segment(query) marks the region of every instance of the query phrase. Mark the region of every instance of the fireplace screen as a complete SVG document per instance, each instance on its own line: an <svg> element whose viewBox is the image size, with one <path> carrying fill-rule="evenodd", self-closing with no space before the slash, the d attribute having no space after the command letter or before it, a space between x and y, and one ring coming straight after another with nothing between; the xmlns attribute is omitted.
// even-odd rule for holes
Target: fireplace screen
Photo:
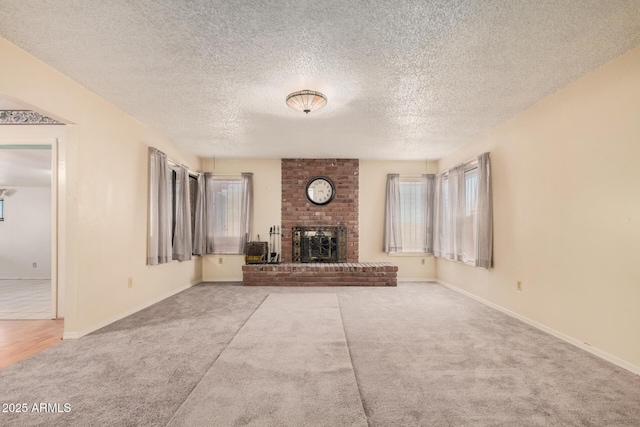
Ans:
<svg viewBox="0 0 640 427"><path fill-rule="evenodd" d="M347 234L346 227L340 226L336 227L293 227L293 254L292 258L293 262L311 263L316 262L325 262L329 263L346 262L347 258L346 253L346 238Z"/></svg>

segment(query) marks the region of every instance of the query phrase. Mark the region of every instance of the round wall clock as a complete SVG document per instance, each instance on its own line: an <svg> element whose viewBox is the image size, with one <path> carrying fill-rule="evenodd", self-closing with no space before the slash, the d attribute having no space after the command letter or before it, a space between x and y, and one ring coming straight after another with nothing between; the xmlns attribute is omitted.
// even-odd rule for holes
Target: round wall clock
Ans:
<svg viewBox="0 0 640 427"><path fill-rule="evenodd" d="M312 203L316 205L325 205L331 202L335 195L335 186L329 177L321 176L311 178L306 187L306 198Z"/></svg>

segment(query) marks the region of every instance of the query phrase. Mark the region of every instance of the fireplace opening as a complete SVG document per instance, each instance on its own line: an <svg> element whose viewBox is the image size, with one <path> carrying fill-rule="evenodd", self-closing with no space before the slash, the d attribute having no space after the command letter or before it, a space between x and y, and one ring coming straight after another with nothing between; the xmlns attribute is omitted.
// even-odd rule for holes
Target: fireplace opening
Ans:
<svg viewBox="0 0 640 427"><path fill-rule="evenodd" d="M292 258L293 262L309 263L320 262L334 263L347 261L346 250L346 238L347 234L346 227L342 226L332 227L293 227L292 233L293 243L293 251Z"/></svg>

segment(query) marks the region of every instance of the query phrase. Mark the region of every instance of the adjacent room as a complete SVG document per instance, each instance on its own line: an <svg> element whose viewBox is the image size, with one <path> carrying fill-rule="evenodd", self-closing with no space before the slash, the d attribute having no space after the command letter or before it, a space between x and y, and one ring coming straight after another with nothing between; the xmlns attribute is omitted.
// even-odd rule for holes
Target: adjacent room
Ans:
<svg viewBox="0 0 640 427"><path fill-rule="evenodd" d="M0 0L0 409L0 425L315 426L453 426L640 425L640 267L634 256L640 252L640 169L634 164L640 153L640 3L630 0L559 2L485 0L313 2L127 1L108 2Z"/></svg>
<svg viewBox="0 0 640 427"><path fill-rule="evenodd" d="M52 314L51 265L51 151L49 146L38 146L0 145L2 168L0 174L0 181L5 188L0 189L0 219L2 223L0 230L0 239L8 244L0 246L0 299L3 303L0 313L0 319L52 319Z"/></svg>

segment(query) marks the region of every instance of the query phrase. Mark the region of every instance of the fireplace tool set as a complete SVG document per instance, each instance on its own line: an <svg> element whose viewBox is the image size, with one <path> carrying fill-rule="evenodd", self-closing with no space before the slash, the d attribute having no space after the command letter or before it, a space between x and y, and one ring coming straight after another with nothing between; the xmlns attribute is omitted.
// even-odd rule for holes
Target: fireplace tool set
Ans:
<svg viewBox="0 0 640 427"><path fill-rule="evenodd" d="M269 242L264 242L260 241L260 235L256 235L258 241L248 242L245 257L246 264L277 264L281 262L281 231L280 226L276 225L269 228Z"/></svg>
<svg viewBox="0 0 640 427"><path fill-rule="evenodd" d="M270 235L270 246L268 263L281 263L281 234L279 225L274 225L276 226L270 227L269 237Z"/></svg>

